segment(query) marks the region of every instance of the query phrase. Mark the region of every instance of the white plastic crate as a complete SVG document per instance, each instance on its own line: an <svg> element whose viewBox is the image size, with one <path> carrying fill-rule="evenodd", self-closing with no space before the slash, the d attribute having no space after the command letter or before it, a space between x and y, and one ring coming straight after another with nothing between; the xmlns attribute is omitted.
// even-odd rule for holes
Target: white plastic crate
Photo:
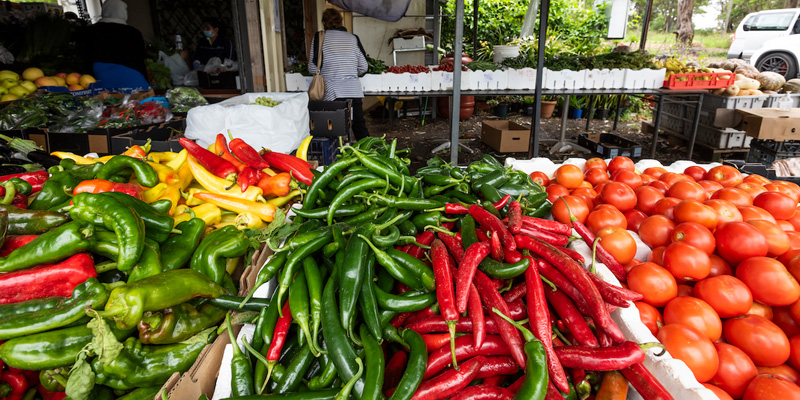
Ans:
<svg viewBox="0 0 800 400"><path fill-rule="evenodd" d="M524 68L522 69L507 69L507 89L536 89L536 69L530 68Z"/></svg>
<svg viewBox="0 0 800 400"><path fill-rule="evenodd" d="M778 102L781 98L785 96L785 94L771 94L765 103L764 102L763 108L778 108ZM800 93L790 93L789 97L792 101L792 108L800 108Z"/></svg>
<svg viewBox="0 0 800 400"><path fill-rule="evenodd" d="M421 73L413 74L405 72L400 74L388 73L382 74L382 86L384 90L391 92L411 92L430 91L432 86L432 73Z"/></svg>
<svg viewBox="0 0 800 400"><path fill-rule="evenodd" d="M544 77L545 81L544 86L545 89L561 89L572 90L585 88L586 76L586 70L575 71L569 70L553 71L545 68L544 73Z"/></svg>
<svg viewBox="0 0 800 400"><path fill-rule="evenodd" d="M593 69L585 71L585 89L615 89L622 88L625 76L625 71L621 69Z"/></svg>
<svg viewBox="0 0 800 400"><path fill-rule="evenodd" d="M509 82L508 75L508 71L500 70L494 71L470 71L469 84L469 90L503 90L508 89Z"/></svg>
<svg viewBox="0 0 800 400"><path fill-rule="evenodd" d="M380 92L383 90L382 83L382 74L367 74L359 78L362 88L363 92Z"/></svg>
<svg viewBox="0 0 800 400"><path fill-rule="evenodd" d="M294 92L307 91L313 78L314 77L309 76L305 76L299 73L285 73L286 89L287 92Z"/></svg>
<svg viewBox="0 0 800 400"><path fill-rule="evenodd" d="M752 141L754 138L750 136L745 136L743 146L743 148L750 148L750 145Z"/></svg>
<svg viewBox="0 0 800 400"><path fill-rule="evenodd" d="M696 140L701 143L707 144L715 148L722 149L743 147L744 142L745 132L729 128L721 129L701 124L698 126ZM687 130L686 135L691 134Z"/></svg>
<svg viewBox="0 0 800 400"><path fill-rule="evenodd" d="M637 70L625 69L625 77L623 85L623 88L628 89L656 89L662 87L666 72L666 69L659 69L655 70L651 69L645 69Z"/></svg>
<svg viewBox="0 0 800 400"><path fill-rule="evenodd" d="M430 91L444 91L453 89L453 83L454 79L453 72L441 71L431 71L430 76L431 80ZM466 90L469 88L471 76L471 71L462 71L461 78L461 89Z"/></svg>
<svg viewBox="0 0 800 400"><path fill-rule="evenodd" d="M762 108L770 97L770 95L753 96L736 96L732 97L717 95L709 93L704 96L702 107L703 110L715 110L720 108L731 109L751 109Z"/></svg>

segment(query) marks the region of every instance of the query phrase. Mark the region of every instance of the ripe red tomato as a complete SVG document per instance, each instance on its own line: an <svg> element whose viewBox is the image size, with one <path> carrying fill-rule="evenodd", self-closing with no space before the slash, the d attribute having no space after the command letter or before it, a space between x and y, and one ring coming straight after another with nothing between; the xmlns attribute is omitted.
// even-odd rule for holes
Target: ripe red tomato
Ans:
<svg viewBox="0 0 800 400"><path fill-rule="evenodd" d="M759 207L753 206L746 206L740 207L738 209L742 215L744 223L745 222L756 219L763 220L767 220L773 222L777 222L774 218L770 213L763 209Z"/></svg>
<svg viewBox="0 0 800 400"><path fill-rule="evenodd" d="M740 207L752 205L752 198L749 193L741 189L728 187L719 190L714 193L711 198L714 199L719 199L728 201L738 207Z"/></svg>
<svg viewBox="0 0 800 400"><path fill-rule="evenodd" d="M532 177L533 182L538 184L543 187L545 187L549 185L550 181L549 177L543 172L539 171L535 171L531 173L530 174L531 179Z"/></svg>
<svg viewBox="0 0 800 400"><path fill-rule="evenodd" d="M786 231L786 233L790 240L790 249L800 249L800 232L794 231Z"/></svg>
<svg viewBox="0 0 800 400"><path fill-rule="evenodd" d="M657 179L652 177L652 176L644 174L640 175L640 176L642 180L642 184L643 186L647 186L651 184L653 182L657 180Z"/></svg>
<svg viewBox="0 0 800 400"><path fill-rule="evenodd" d="M698 382L706 382L713 378L717 372L719 364L719 358L716 350L712 342L702 333L691 327L681 324L666 324L659 332L657 336L658 340L663 344L672 357L683 361L693 373Z"/></svg>
<svg viewBox="0 0 800 400"><path fill-rule="evenodd" d="M657 180L648 184L648 186L654 187L665 195L669 189L670 186L666 183L662 181L658 180Z"/></svg>
<svg viewBox="0 0 800 400"><path fill-rule="evenodd" d="M800 368L800 336L796 335L789 339L790 347L790 352L789 365L796 369Z"/></svg>
<svg viewBox="0 0 800 400"><path fill-rule="evenodd" d="M562 185L558 184L551 184L545 189L548 194L548 201L554 204L558 198L569 195L569 189L568 189Z"/></svg>
<svg viewBox="0 0 800 400"><path fill-rule="evenodd" d="M600 193L600 198L603 203L614 205L617 209L623 213L632 210L636 206L637 198L635 192L626 184L612 181L605 184Z"/></svg>
<svg viewBox="0 0 800 400"><path fill-rule="evenodd" d="M607 170L608 166L604 159L596 157L586 160L584 167L584 171L587 171L592 168L602 168L603 170Z"/></svg>
<svg viewBox="0 0 800 400"><path fill-rule="evenodd" d="M662 174L667 172L666 168L660 167L648 167L650 168L646 168L643 172L644 175L648 175L653 177L654 178L658 179Z"/></svg>
<svg viewBox="0 0 800 400"><path fill-rule="evenodd" d="M612 159L608 165L608 169L609 173L613 176L617 171L622 170L626 170L635 171L635 166L633 162L629 157L619 156Z"/></svg>
<svg viewBox="0 0 800 400"><path fill-rule="evenodd" d="M766 319L771 321L773 317L773 312L772 307L754 301L751 309L744 315L755 315L760 316Z"/></svg>
<svg viewBox="0 0 800 400"><path fill-rule="evenodd" d="M744 315L752 308L753 298L750 289L739 279L729 275L721 275L719 276L707 278L698 282L694 288L694 295L698 298L708 303L710 307L714 309L721 318L730 318Z"/></svg>
<svg viewBox="0 0 800 400"><path fill-rule="evenodd" d="M714 345L719 357L719 365L717 373L709 382L717 386L729 394L732 398L741 398L749 382L758 375L757 368L751 359L741 350L736 347L726 343L714 343Z"/></svg>
<svg viewBox="0 0 800 400"><path fill-rule="evenodd" d="M656 307L642 301L638 301L634 303L638 310L640 315L640 319L645 326L650 330L654 337L657 335L658 331L664 324L663 317Z"/></svg>
<svg viewBox="0 0 800 400"><path fill-rule="evenodd" d="M777 378L782 379L797 385L800 384L800 374L793 368L786 364L781 365L776 367L768 367L758 366L756 367L759 375L771 375Z"/></svg>
<svg viewBox="0 0 800 400"><path fill-rule="evenodd" d="M717 182L713 181L706 180L702 180L696 183L703 187L707 194L709 198L717 191L724 188L723 187L723 186Z"/></svg>
<svg viewBox="0 0 800 400"><path fill-rule="evenodd" d="M671 235L676 225L672 220L662 215L653 215L644 220L640 226L638 232L637 232L641 239L648 247L653 248L661 246L665 246L671 243Z"/></svg>
<svg viewBox="0 0 800 400"><path fill-rule="evenodd" d="M800 212L796 211L793 217L792 217L786 220L793 226L796 231L800 231Z"/></svg>
<svg viewBox="0 0 800 400"><path fill-rule="evenodd" d="M707 173L706 179L719 182L721 184L725 187L733 187L743 182L743 176L736 168L726 165L722 165L711 168Z"/></svg>
<svg viewBox="0 0 800 400"><path fill-rule="evenodd" d="M618 182L627 184L630 188L635 190L643 185L643 181L640 175L631 170L619 170L613 175L612 180Z"/></svg>
<svg viewBox="0 0 800 400"><path fill-rule="evenodd" d="M646 262L633 267L629 272L627 278L627 282L630 289L643 295L643 301L653 306L658 307L664 306L668 301L677 296L677 284L673 275L664 268L652 262Z"/></svg>
<svg viewBox="0 0 800 400"><path fill-rule="evenodd" d="M626 274L634 267L642 263L642 261L640 261L634 258L631 262L628 263L623 265L624 271L625 269ZM623 283L620 284L624 287L627 288L627 284Z"/></svg>
<svg viewBox="0 0 800 400"><path fill-rule="evenodd" d="M786 181L776 181L764 185L767 190L771 191L775 190L785 194L794 200L796 203L800 201L800 186L794 183Z"/></svg>
<svg viewBox="0 0 800 400"><path fill-rule="evenodd" d="M716 395L719 400L733 400L733 398L726 392L720 388L714 385L707 383L702 383L702 386L709 390L715 395Z"/></svg>
<svg viewBox="0 0 800 400"><path fill-rule="evenodd" d="M579 197L584 200L588 207L591 207L594 203L594 202L598 195L594 189L590 187L579 187L572 190L571 195Z"/></svg>
<svg viewBox="0 0 800 400"><path fill-rule="evenodd" d="M665 324L683 324L695 328L713 342L720 338L722 331L722 323L719 316L709 304L700 299L692 297L681 297L679 296L669 301L665 306L663 316Z"/></svg>
<svg viewBox="0 0 800 400"><path fill-rule="evenodd" d="M641 224L648 216L644 213L638 210L633 209L624 214L627 221L627 229L637 232Z"/></svg>
<svg viewBox="0 0 800 400"><path fill-rule="evenodd" d="M694 181L691 177L681 173L682 174L672 172L668 172L663 174L659 177L659 180L664 181L667 185L672 186L676 183L680 181L687 180Z"/></svg>
<svg viewBox="0 0 800 400"><path fill-rule="evenodd" d="M789 305L800 299L800 285L788 271L785 266L775 259L764 257L753 257L740 262L736 269L736 277L743 281L752 292L754 300L769 306L784 306Z"/></svg>
<svg viewBox="0 0 800 400"><path fill-rule="evenodd" d="M589 213L586 223L587 227L596 235L602 229L608 227L619 227L623 229L627 229L627 221L624 215L614 207L601 207L603 208L596 209Z"/></svg>
<svg viewBox="0 0 800 400"><path fill-rule="evenodd" d="M584 180L595 186L601 183L608 182L610 179L605 169L596 167L587 170L584 174Z"/></svg>
<svg viewBox="0 0 800 400"><path fill-rule="evenodd" d="M580 168L575 165L569 164L562 164L555 172L555 180L560 184L564 186L568 189L573 189L578 187L583 181L583 172Z"/></svg>
<svg viewBox="0 0 800 400"><path fill-rule="evenodd" d="M674 242L666 247L663 258L663 266L674 275L677 280L682 281L697 281L706 278L710 272L711 265L709 256L702 250L680 241Z"/></svg>
<svg viewBox="0 0 800 400"><path fill-rule="evenodd" d="M719 256L715 254L710 255L711 266L711 270L708 277L712 277L724 275L733 275L732 270L729 264L723 259Z"/></svg>
<svg viewBox="0 0 800 400"><path fill-rule="evenodd" d="M772 215L777 220L785 220L791 218L796 212L797 202L785 194L778 192L765 192L756 196L753 201L753 205L764 209Z"/></svg>
<svg viewBox="0 0 800 400"><path fill-rule="evenodd" d="M719 217L714 209L698 201L692 200L684 200L677 204L673 210L673 218L676 223L691 222L695 222L705 227L710 230L716 228L718 223Z"/></svg>
<svg viewBox="0 0 800 400"><path fill-rule="evenodd" d="M773 317L771 321L774 323L790 338L794 336L800 335L800 326L793 318L790 311L790 306L778 306L772 307L773 313Z"/></svg>
<svg viewBox="0 0 800 400"><path fill-rule="evenodd" d="M748 183L754 183L763 185L771 183L772 182L768 179L762 176L754 174L749 174L751 175L746 176L743 178L743 182Z"/></svg>
<svg viewBox="0 0 800 400"><path fill-rule="evenodd" d="M794 259L797 255L800 255L800 249L791 249L782 255L778 257L778 260L789 268L789 264L793 258Z"/></svg>
<svg viewBox="0 0 800 400"><path fill-rule="evenodd" d="M579 222L584 223L586 222L589 212L589 208L583 199L576 196L566 195L554 202L552 208L552 214L555 220L572 226L572 223L570 217L570 212Z"/></svg>
<svg viewBox="0 0 800 400"><path fill-rule="evenodd" d="M766 256L768 252L768 244L764 235L752 225L742 222L731 222L722 226L715 231L715 238L717 242L717 253L724 259L732 265L736 265L743 260L751 257Z"/></svg>
<svg viewBox="0 0 800 400"><path fill-rule="evenodd" d="M636 189L635 191L637 198L637 202L636 209L641 211L648 215L652 214L655 205L658 200L665 198L665 195L655 188L651 186L643 186Z"/></svg>
<svg viewBox="0 0 800 400"><path fill-rule="evenodd" d="M719 199L711 199L704 202L704 204L712 208L716 211L719 218L718 221L717 228L728 222L734 222L732 221L742 222L743 218L737 207L728 201Z"/></svg>
<svg viewBox="0 0 800 400"><path fill-rule="evenodd" d="M791 317L796 323L800 323L800 301L798 301L789 306L789 313Z"/></svg>
<svg viewBox="0 0 800 400"><path fill-rule="evenodd" d="M777 224L782 230L787 231L797 231L794 227L789 221L785 220L776 220Z"/></svg>
<svg viewBox="0 0 800 400"><path fill-rule="evenodd" d="M766 237L768 245L768 256L773 257L778 257L790 249L791 243L788 234L779 226L773 222L765 220L750 220L746 222L755 227Z"/></svg>
<svg viewBox="0 0 800 400"><path fill-rule="evenodd" d="M674 207L682 201L676 198L670 197L664 197L666 198L657 201L653 209L652 215L663 215L673 220L674 214Z"/></svg>
<svg viewBox="0 0 800 400"><path fill-rule="evenodd" d="M699 184L695 182L687 180L679 181L672 185L667 193L667 196L678 198L682 200L695 200L701 202L707 200L708 195L703 187Z"/></svg>
<svg viewBox="0 0 800 400"><path fill-rule="evenodd" d="M678 292L677 297L693 297L693 289L691 286L681 283L683 284L678 284Z"/></svg>
<svg viewBox="0 0 800 400"><path fill-rule="evenodd" d="M760 184L743 182L735 187L743 190L749 194L753 198L754 198L761 193L768 191L764 186Z"/></svg>
<svg viewBox="0 0 800 400"><path fill-rule="evenodd" d="M789 360L790 352L789 340L777 325L763 317L755 315L740 316L726 320L723 326L724 335L728 343L737 347L746 353L756 365L769 366L778 366Z"/></svg>
<svg viewBox="0 0 800 400"><path fill-rule="evenodd" d="M666 248L666 246L658 246L660 247L653 248L651 252L648 256L647 258L647 262L651 262L655 263L660 266L663 264L663 255L664 251Z"/></svg>
<svg viewBox="0 0 800 400"><path fill-rule="evenodd" d="M800 387L788 381L767 375L759 375L748 384L742 400L800 400Z"/></svg>
<svg viewBox="0 0 800 400"><path fill-rule="evenodd" d="M608 226L598 231L596 235L600 238L600 242L604 249L621 264L625 264L631 261L634 257L636 253L636 243L632 236L626 231L624 227L620 227Z"/></svg>
<svg viewBox="0 0 800 400"><path fill-rule="evenodd" d="M709 256L714 252L716 245L716 241L713 235L709 229L695 222L683 222L675 227L670 236L671 242L683 242L706 252Z"/></svg>
<svg viewBox="0 0 800 400"><path fill-rule="evenodd" d="M683 173L691 177L696 181L700 181L705 179L706 174L706 170L699 166L695 165L686 168Z"/></svg>

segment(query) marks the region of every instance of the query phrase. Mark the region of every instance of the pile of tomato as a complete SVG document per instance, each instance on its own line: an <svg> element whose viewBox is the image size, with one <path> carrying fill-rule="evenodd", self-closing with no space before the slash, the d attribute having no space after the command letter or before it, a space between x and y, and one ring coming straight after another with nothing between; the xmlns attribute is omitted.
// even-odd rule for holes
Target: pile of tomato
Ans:
<svg viewBox="0 0 800 400"><path fill-rule="evenodd" d="M392 66L388 68L385 72L390 73L397 73L395 74L408 73L414 74L421 73L430 73L430 68L426 66L419 66L405 65L403 66Z"/></svg>
<svg viewBox="0 0 800 400"><path fill-rule="evenodd" d="M445 62L447 63L443 63L437 67L433 67L433 71L438 71L453 72L454 70L454 63L452 62ZM462 71L467 71L467 67L462 65Z"/></svg>
<svg viewBox="0 0 800 400"><path fill-rule="evenodd" d="M530 173L533 179L547 188L554 219L568 224L571 215L583 222L600 238L600 244L626 268L626 286L642 294L644 299L636 303L642 321L674 357L683 361L698 380L722 399L800 399L800 234L800 186L787 181L772 181L757 175L744 176L732 166L717 166L707 170L693 165L681 173L669 172L661 167L647 168L639 174L630 158L618 157L607 163L598 157L586 161L585 168L564 164L557 169L552 180L542 172ZM634 259L637 243L629 231L635 232L652 251L645 262Z"/></svg>

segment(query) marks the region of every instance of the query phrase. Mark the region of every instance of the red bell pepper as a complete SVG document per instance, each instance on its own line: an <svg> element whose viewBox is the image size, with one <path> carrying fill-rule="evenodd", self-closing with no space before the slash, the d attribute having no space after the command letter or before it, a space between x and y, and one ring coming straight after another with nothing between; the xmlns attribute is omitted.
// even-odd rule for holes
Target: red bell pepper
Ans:
<svg viewBox="0 0 800 400"><path fill-rule="evenodd" d="M11 252L29 243L39 236L37 235L8 235L0 249L0 257L4 257L8 256Z"/></svg>
<svg viewBox="0 0 800 400"><path fill-rule="evenodd" d="M22 373L8 371L4 371L0 377L0 390L3 390L2 387L7 387L6 391L8 391L7 395L2 399L7 400L21 400L24 396L29 386L28 381Z"/></svg>
<svg viewBox="0 0 800 400"><path fill-rule="evenodd" d="M40 384L37 387L39 393L42 397L43 400L62 400L66 397L66 393L62 391L56 392L50 391L46 389Z"/></svg>
<svg viewBox="0 0 800 400"><path fill-rule="evenodd" d="M267 150L260 156L272 166L282 171L291 173L292 176L298 181L310 186L312 183L314 176L312 172L312 166L306 161L294 156Z"/></svg>
<svg viewBox="0 0 800 400"><path fill-rule="evenodd" d="M40 191L44 182L50 177L47 171L39 171L35 172L29 172L0 176L0 183L14 178L19 178L31 184L33 193Z"/></svg>
<svg viewBox="0 0 800 400"><path fill-rule="evenodd" d="M119 192L127 194L141 200L143 196L143 190L140 185L128 183L117 183L100 179L94 179L81 182L73 189L73 195L85 192L96 194L96 193L109 192Z"/></svg>
<svg viewBox="0 0 800 400"><path fill-rule="evenodd" d="M263 159L255 149L238 137L230 142L230 148L234 155L241 161L251 167L259 170L270 167L270 163Z"/></svg>
<svg viewBox="0 0 800 400"><path fill-rule="evenodd" d="M0 275L0 304L16 303L33 299L48 297L68 297L72 294L74 287L97 275L92 258L87 253L79 253L57 264L47 264L23 270L8 273Z"/></svg>
<svg viewBox="0 0 800 400"><path fill-rule="evenodd" d="M186 138L182 138L178 141L188 153L197 160L197 162L207 170L216 176L221 178L235 181L238 170L234 164L203 148L191 140Z"/></svg>

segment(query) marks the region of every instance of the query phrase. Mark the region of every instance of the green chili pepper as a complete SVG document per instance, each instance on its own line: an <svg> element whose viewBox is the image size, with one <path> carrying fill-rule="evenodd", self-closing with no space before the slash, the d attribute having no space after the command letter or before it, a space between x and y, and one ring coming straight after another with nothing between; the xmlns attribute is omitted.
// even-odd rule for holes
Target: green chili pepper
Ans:
<svg viewBox="0 0 800 400"><path fill-rule="evenodd" d="M123 155L116 155L106 162L97 173L97 179L107 179L115 175L123 174L128 170L132 170L140 184L146 187L153 187L159 183L158 176L153 167L142 160Z"/></svg>
<svg viewBox="0 0 800 400"><path fill-rule="evenodd" d="M92 368L96 375L96 383L108 386L115 389L128 390L133 388L154 386L163 384L173 373L186 371L196 360L203 348L213 340L216 328L210 328L185 341L168 345L143 345L135 338L129 338L123 343L124 347L118 356L106 365L98 358L92 362Z"/></svg>
<svg viewBox="0 0 800 400"><path fill-rule="evenodd" d="M393 248L387 250L387 254L400 266L410 271L418 276L425 290L432 293L435 289L435 281L432 269L418 259L402 251Z"/></svg>
<svg viewBox="0 0 800 400"><path fill-rule="evenodd" d="M390 322L398 313L394 311L388 310L382 310L380 314L382 329L382 336L387 340L399 344L407 349L410 347L403 338L399 335L397 328Z"/></svg>
<svg viewBox="0 0 800 400"><path fill-rule="evenodd" d="M434 175L424 175L422 178L423 182L429 185L441 186L445 186L453 184L457 184L463 181L463 179L457 179L452 177L448 175Z"/></svg>
<svg viewBox="0 0 800 400"><path fill-rule="evenodd" d="M108 292L102 284L95 278L89 278L87 281L75 287L70 297L55 297L35 299L22 302L0 305L0 319L3 323L0 327L0 340L13 338L32 334L67 326L79 320L85 316L85 306L98 307L105 303L109 296Z"/></svg>
<svg viewBox="0 0 800 400"><path fill-rule="evenodd" d="M245 396L254 394L255 391L254 386L252 365L250 364L250 360L241 350L238 345L236 338L233 333L232 326L229 312L225 317L226 326L233 351L231 363L231 392L233 396Z"/></svg>
<svg viewBox="0 0 800 400"><path fill-rule="evenodd" d="M309 380L308 384L308 388L313 391L320 390L325 388L330 387L337 375L335 366L331 360L326 356L328 355L323 355L322 358L325 363L324 367L321 373Z"/></svg>
<svg viewBox="0 0 800 400"><path fill-rule="evenodd" d="M67 202L71 199L71 195L72 191L83 179L77 177L71 173L64 171L52 175L43 185L41 190L29 205L29 209L34 210L47 210Z"/></svg>
<svg viewBox="0 0 800 400"><path fill-rule="evenodd" d="M144 246L144 225L138 214L128 206L113 198L101 194L81 193L73 197L74 208L69 211L73 220L96 224L96 220L99 216L104 227L115 232L119 246L119 256L117 260L117 269L126 272L133 268L140 256Z"/></svg>
<svg viewBox="0 0 800 400"><path fill-rule="evenodd" d="M365 210L365 206L362 204L352 204L348 205L344 205L338 208L334 213L334 218L340 218L357 215ZM323 219L327 217L329 207L321 207L323 208L310 209L296 208L292 210L298 215L306 218L319 219Z"/></svg>
<svg viewBox="0 0 800 400"><path fill-rule="evenodd" d="M425 227L430 225L435 226L441 226L441 222L451 222L456 220L448 218L443 217L441 211L428 211L430 212L420 213L415 216L411 220L416 227L419 232L425 230Z"/></svg>
<svg viewBox="0 0 800 400"><path fill-rule="evenodd" d="M326 390L314 391L308 391L293 393L286 393L280 396L272 396L284 400L333 400L338 393L338 389L324 389ZM262 400L270 397L266 397L262 395L252 395L254 396L234 397L229 398L226 400Z"/></svg>
<svg viewBox="0 0 800 400"><path fill-rule="evenodd" d="M458 200L467 204L477 204L479 201L479 199L473 195L456 190L449 190L445 192L444 191L444 195Z"/></svg>
<svg viewBox="0 0 800 400"><path fill-rule="evenodd" d="M138 388L119 398L116 400L151 400L158 394L161 389L161 385L154 386L142 388Z"/></svg>
<svg viewBox="0 0 800 400"><path fill-rule="evenodd" d="M70 222L42 234L26 245L13 251L6 258L0 258L0 272L10 272L23 269L42 264L53 263L87 250L93 243L93 228L85 226L78 222Z"/></svg>
<svg viewBox="0 0 800 400"><path fill-rule="evenodd" d="M480 204L482 205L482 207L495 216L499 219L503 219L503 217L500 212L500 211L496 209L491 201L487 200L483 200Z"/></svg>
<svg viewBox="0 0 800 400"><path fill-rule="evenodd" d="M335 212L337 208L338 208L355 195L371 189L386 187L387 183L384 179L368 178L360 180L338 192L329 205L327 220L328 225L332 225Z"/></svg>
<svg viewBox="0 0 800 400"><path fill-rule="evenodd" d="M549 379L547 367L545 350L542 342L534 338L533 340L526 343L524 349L527 358L525 380L513 399L522 399L541 400L546 397Z"/></svg>
<svg viewBox="0 0 800 400"><path fill-rule="evenodd" d="M382 309L400 312L408 312L417 311L436 303L436 298L435 294L429 293L422 293L411 291L405 292L400 295L395 295L385 292L373 284L373 288L378 303Z"/></svg>
<svg viewBox="0 0 800 400"><path fill-rule="evenodd" d="M136 326L146 311L156 311L183 303L196 297L216 297L226 294L227 290L196 271L189 269L181 269L166 272L140 280L131 284L127 284L113 289L105 306L105 310L100 312L101 316L114 319L121 330Z"/></svg>
<svg viewBox="0 0 800 400"><path fill-rule="evenodd" d="M374 201L381 205L389 206L393 208L404 210L414 210L418 211L444 207L444 203L436 200L428 199L423 199L386 195L371 195L369 197L370 201Z"/></svg>
<svg viewBox="0 0 800 400"><path fill-rule="evenodd" d="M355 337L354 330L356 305L360 292L365 273L365 269L368 263L370 247L364 238L371 236L376 226L368 224L358 228L355 233L350 238L345 253L344 261L341 267L339 288L340 304L340 312L342 324L350 335L351 339Z"/></svg>
<svg viewBox="0 0 800 400"><path fill-rule="evenodd" d="M512 279L523 274L528 268L530 264L529 259L523 258L519 262L511 264L505 264L492 259L493 262L481 263L481 270L491 277L497 279Z"/></svg>
<svg viewBox="0 0 800 400"><path fill-rule="evenodd" d="M249 243L246 239L245 232L239 230L232 225L228 225L210 233L201 241L191 258L190 268L202 273L210 278L217 283L221 283L223 278L226 274L226 259L240 257L246 253L249 247Z"/></svg>
<svg viewBox="0 0 800 400"><path fill-rule="evenodd" d="M412 330L408 329L403 332L403 339L409 344L410 348L406 369L398 385L389 400L410 400L422 381L427 364L428 355L425 343L420 335Z"/></svg>
<svg viewBox="0 0 800 400"><path fill-rule="evenodd" d="M394 285L395 280L384 268L377 269L375 274L376 276L376 284L383 290L390 293Z"/></svg>
<svg viewBox="0 0 800 400"><path fill-rule="evenodd" d="M253 295L258 288L273 278L284 265L287 259L287 252L280 252L273 255L269 261L262 267L257 276L253 287L244 299L240 302L239 306L242 307Z"/></svg>
<svg viewBox="0 0 800 400"><path fill-rule="evenodd" d="M396 225L402 235L409 236L416 236L419 231L417 229L415 224L411 220L407 220Z"/></svg>
<svg viewBox="0 0 800 400"><path fill-rule="evenodd" d="M383 230L375 232L372 237L372 241L376 247L381 248L387 248L393 246L400 238L400 232L399 228L395 225L390 225L385 229L389 232L385 235L381 235Z"/></svg>
<svg viewBox="0 0 800 400"><path fill-rule="evenodd" d="M384 380L385 366L383 351L379 343L366 326L362 325L360 329L361 340L364 345L366 366L366 371L364 375L364 391L361 398L363 400L375 400L383 398L382 389Z"/></svg>
<svg viewBox="0 0 800 400"><path fill-rule="evenodd" d="M67 222L69 218L62 213L48 211L20 209L10 205L0 205L0 210L6 211L8 215L8 234L13 235L20 235L39 234L44 233Z"/></svg>
<svg viewBox="0 0 800 400"><path fill-rule="evenodd" d="M528 216L540 218L545 216L549 214L552 208L552 204L548 201L544 201L541 205L534 210L524 214Z"/></svg>
<svg viewBox="0 0 800 400"><path fill-rule="evenodd" d="M375 256L370 256L368 260L362 285L360 294L358 298L358 304L365 324L377 341L382 341L382 332L379 311L377 306L377 302L373 289L375 270Z"/></svg>
<svg viewBox="0 0 800 400"><path fill-rule="evenodd" d="M352 183L362 179L369 179L371 178L376 179L381 178L368 170L356 171L350 170L336 186L332 189L337 191L345 188Z"/></svg>
<svg viewBox="0 0 800 400"><path fill-rule="evenodd" d="M196 218L191 219L180 223L175 227L182 232L176 235L170 236L161 246L161 261L163 271L169 271L181 268L189 262L200 242L206 228L205 222L202 219Z"/></svg>
<svg viewBox="0 0 800 400"><path fill-rule="evenodd" d="M266 355L272 340L276 323L278 319L278 309L280 306L277 301L270 301L269 305L266 309L266 311L262 317L259 318L263 320L258 322L264 326L261 332L263 345L258 352L262 355ZM257 388L261 388L263 385L268 373L267 365L258 361L254 368L254 380ZM273 376L275 376L275 368L273 368ZM272 300L276 300L274 296Z"/></svg>
<svg viewBox="0 0 800 400"><path fill-rule="evenodd" d="M145 239L145 244L139 260L136 262L136 266L130 271L128 281L130 283L161 273L163 269L161 264L160 257L161 252L157 243L150 239Z"/></svg>
<svg viewBox="0 0 800 400"><path fill-rule="evenodd" d="M403 187L406 192L410 191L414 183L415 179L406 174L402 174L372 157L365 154L360 151L354 149L353 152L358 159L365 166L377 175L381 177L387 177L390 183L398 187Z"/></svg>
<svg viewBox="0 0 800 400"><path fill-rule="evenodd" d="M311 325L312 348L321 353L324 352L318 343L319 329L321 323L322 305L321 307L322 289L322 277L318 266L313 257L308 257L303 260L303 269L306 279L308 289L310 313Z"/></svg>
<svg viewBox="0 0 800 400"><path fill-rule="evenodd" d="M299 269L294 280L290 286L289 295L289 303L293 321L299 325L301 330L299 340L303 338L303 334L305 339L315 356L319 356L319 351L313 347L313 342L309 326L309 301L308 288L304 271Z"/></svg>
<svg viewBox="0 0 800 400"><path fill-rule="evenodd" d="M306 194L304 205L308 204L309 208L315 207L318 196L323 192L321 189L325 188L338 174L359 160L355 158L349 158L347 159L341 159L326 167L322 174L314 179Z"/></svg>
<svg viewBox="0 0 800 400"><path fill-rule="evenodd" d="M345 219L342 222L347 225L352 226L359 225L363 223L375 221L378 217L385 213L390 207L373 207L362 213L358 215L352 216Z"/></svg>
<svg viewBox="0 0 800 400"><path fill-rule="evenodd" d="M99 171L104 167L104 163L97 163L86 165L78 165L73 159L62 159L60 162L61 171L65 171L79 178L81 181L94 179Z"/></svg>
<svg viewBox="0 0 800 400"><path fill-rule="evenodd" d="M149 204L150 207L158 213L164 214L168 214L173 205L171 200L167 199L161 199L163 200L158 200Z"/></svg>
<svg viewBox="0 0 800 400"><path fill-rule="evenodd" d="M213 305L209 302L205 302L197 306L187 302L158 311L149 311L145 313L138 325L139 339L143 344L171 344L186 340L203 330L215 325L225 317L226 311Z"/></svg>
<svg viewBox="0 0 800 400"><path fill-rule="evenodd" d="M146 236L150 238L158 243L162 243L169 238L173 228L174 220L169 214L158 212L148 204L143 201L124 193L116 192L106 192L102 195L112 197L131 208L138 213L144 223Z"/></svg>
<svg viewBox="0 0 800 400"><path fill-rule="evenodd" d="M446 169L439 166L428 166L417 169L416 174L418 176L422 176L424 181L425 176L428 175L439 175L445 171L446 171Z"/></svg>
<svg viewBox="0 0 800 400"><path fill-rule="evenodd" d="M282 302L294 276L301 265L303 259L310 256L318 251L333 239L333 232L327 234L319 237L309 242L302 247L298 249L288 256L280 277L278 290L276 295L280 302Z"/></svg>
<svg viewBox="0 0 800 400"><path fill-rule="evenodd" d="M296 356L292 359L291 363L287 366L286 371L281 379L277 383L277 385L272 392L280 395L288 392L292 392L297 390L302 382L302 379L314 359L314 356L308 343L302 346Z"/></svg>
<svg viewBox="0 0 800 400"><path fill-rule="evenodd" d="M379 249L368 240L366 240L367 245L371 248L379 264L395 279L412 288L418 290L425 290L425 288L418 276L413 273L404 267L399 265L397 261L393 258L385 251Z"/></svg>
<svg viewBox="0 0 800 400"><path fill-rule="evenodd" d="M482 185L480 188L480 192L484 199L492 203L496 203L500 201L503 196L494 186L488 185Z"/></svg>
<svg viewBox="0 0 800 400"><path fill-rule="evenodd" d="M356 361L357 356L349 340L341 323L338 307L335 296L335 282L333 277L328 280L323 292L323 308L327 311L322 314L322 331L329 357L334 364L338 375L344 381L348 381L354 377L358 369ZM363 381L358 381L354 388L359 399L364 391L364 385Z"/></svg>
<svg viewBox="0 0 800 400"><path fill-rule="evenodd" d="M515 198L521 195L525 196L533 192L530 188L522 184L509 182L500 187L496 189L498 193L502 196L506 195L510 195Z"/></svg>

